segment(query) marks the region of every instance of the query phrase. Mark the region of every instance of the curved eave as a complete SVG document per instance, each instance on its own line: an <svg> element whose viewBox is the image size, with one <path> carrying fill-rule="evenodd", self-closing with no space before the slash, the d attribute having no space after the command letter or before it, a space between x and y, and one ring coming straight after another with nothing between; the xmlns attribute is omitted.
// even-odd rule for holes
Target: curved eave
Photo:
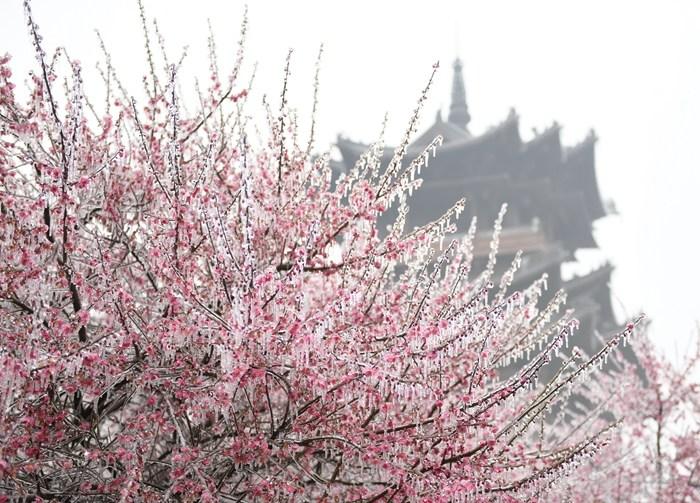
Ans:
<svg viewBox="0 0 700 503"><path fill-rule="evenodd" d="M565 154L563 175L565 185L572 188L577 188L583 191L589 215L594 221L606 215L605 208L600 193L595 170L595 143L597 139L592 132L583 142L567 150Z"/></svg>
<svg viewBox="0 0 700 503"><path fill-rule="evenodd" d="M563 288L573 297L589 291L599 287L607 289L610 281L614 267L611 263L606 263L585 275L577 276L563 283Z"/></svg>
<svg viewBox="0 0 700 503"><path fill-rule="evenodd" d="M570 192L558 193L552 196L554 210L557 215L557 234L564 244L572 251L581 248L599 248L593 235L592 220L586 206L583 193L571 191Z"/></svg>
<svg viewBox="0 0 700 503"><path fill-rule="evenodd" d="M577 309L580 302L590 299L594 301L599 307L599 314L606 323L609 328L615 328L617 325L612 307L609 284L614 267L611 263L606 263L598 268L584 275L577 276L563 283L562 287L571 298L571 304Z"/></svg>
<svg viewBox="0 0 700 503"><path fill-rule="evenodd" d="M338 136L336 143L336 145L340 150L342 154L349 153L359 158L363 154L369 149L369 145L362 143L353 141L349 139L342 136Z"/></svg>
<svg viewBox="0 0 700 503"><path fill-rule="evenodd" d="M470 139L471 135L468 131L457 126L449 122L438 120L408 146L408 152L420 152L438 136L443 137L443 145L445 145Z"/></svg>
<svg viewBox="0 0 700 503"><path fill-rule="evenodd" d="M560 134L561 130L561 126L556 122L540 133L535 135L533 138L523 143L523 149L525 150L541 148L540 146L544 144L554 145L561 152Z"/></svg>
<svg viewBox="0 0 700 503"><path fill-rule="evenodd" d="M504 121L492 127L482 134L477 136L466 134L463 138L450 141L443 144L438 150L438 160L441 153L472 155L474 150L488 149L494 145L510 145L514 148L520 148L522 142L519 132L519 119L515 113L511 113ZM431 131L431 135L425 133L421 136L425 141L421 144L417 139L407 148L407 157L412 158L420 154L428 144L437 134L433 135ZM355 149L362 148L367 149L366 145L342 139L349 148ZM388 152L393 153L394 147L388 147L385 151L385 158ZM439 133L437 127L434 132Z"/></svg>
<svg viewBox="0 0 700 503"><path fill-rule="evenodd" d="M439 176L447 178L481 176L491 173L504 163L493 157L494 151L500 157L516 157L521 155L522 142L519 133L518 115L511 113L504 121L478 136L470 136L465 132L466 136L443 144L437 151L437 157L431 160L431 165L453 167L446 170L428 170L423 177L427 179ZM369 145L353 141L347 138L339 136L336 145L340 151L347 169L351 167L369 149ZM404 162L409 162L420 155L429 142L439 133L438 127L447 123L435 123L435 128L424 133L421 137L425 139L425 143L419 146L418 141L411 144L407 149ZM394 147L386 147L382 159L382 164L386 166L394 154ZM465 172L464 167L473 167ZM460 171L454 172L456 166ZM452 124L447 126L455 128Z"/></svg>
<svg viewBox="0 0 700 503"><path fill-rule="evenodd" d="M360 157L366 153L370 147L366 144L358 143L341 136L338 136L336 146L340 152L345 170L352 168L356 162L360 159Z"/></svg>
<svg viewBox="0 0 700 503"><path fill-rule="evenodd" d="M522 144L521 151L521 167L519 167L517 175L521 177L531 177L554 176L560 170L563 157L562 147L560 137L560 126L555 123L554 125L530 140Z"/></svg>
<svg viewBox="0 0 700 503"><path fill-rule="evenodd" d="M522 143L519 132L519 117L512 111L505 120L491 128L479 136L473 136L452 142L444 145L439 151L446 152L469 152L474 149L478 149L493 144L504 143L519 147Z"/></svg>

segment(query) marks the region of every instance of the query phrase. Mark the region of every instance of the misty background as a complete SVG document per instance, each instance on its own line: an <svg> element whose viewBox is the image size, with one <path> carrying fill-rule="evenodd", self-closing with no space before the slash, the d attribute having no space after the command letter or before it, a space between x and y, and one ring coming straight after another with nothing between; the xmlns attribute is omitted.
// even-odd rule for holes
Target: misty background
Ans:
<svg viewBox="0 0 700 503"><path fill-rule="evenodd" d="M448 2L296 1L250 0L244 83L257 63L253 102L267 95L274 106L278 103L286 54L293 47L289 100L297 106L302 132L309 129L312 103L314 66L320 43L324 44L317 125L317 150L328 150L339 133L361 142L375 141L385 112L389 114L387 144L396 145L436 60L442 65L429 97L420 130L431 124L439 107L445 116L449 103L452 60L458 55L463 62L471 131L477 136L506 118L511 107L520 115L521 135L525 141L556 121L562 125L562 145L575 145L593 128L597 134L596 169L602 199L613 201L619 213L594 222L594 234L601 249L577 252L581 263L568 273L581 273L608 260L616 266L611 285L613 305L620 321L642 310L652 318L651 338L674 360L685 352L700 318L700 240L697 220L700 210L700 1L603 1L509 0ZM100 30L125 88L139 98L147 65L136 1L34 0L31 5L49 55L57 45L66 47L71 58L83 62L86 94L102 100L103 86L93 65L102 59L94 30ZM222 73L226 74L233 64L245 1L204 1L144 0L147 17L157 17L172 60L179 57L183 45L189 45L181 87L187 89L196 74L205 87L208 76L207 19L212 21ZM0 0L0 53L10 52L16 83L20 84L35 61L20 0Z"/></svg>

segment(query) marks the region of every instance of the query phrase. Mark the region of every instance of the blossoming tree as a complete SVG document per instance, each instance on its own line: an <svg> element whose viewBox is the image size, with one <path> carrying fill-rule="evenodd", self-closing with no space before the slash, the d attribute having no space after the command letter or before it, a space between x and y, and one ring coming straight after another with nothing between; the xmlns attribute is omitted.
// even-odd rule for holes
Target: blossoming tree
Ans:
<svg viewBox="0 0 700 503"><path fill-rule="evenodd" d="M644 334L636 334L635 351L644 373L643 380L639 373L639 369L618 361L625 369L620 373L599 376L592 384L598 388L592 393L608 404L608 410L616 416L624 419L624 428L612 438L604 456L587 466L583 466L559 487L559 497L573 501L670 502L690 502L700 499L700 386L697 381L700 364L700 345L689 351L680 367L674 366L661 357Z"/></svg>
<svg viewBox="0 0 700 503"><path fill-rule="evenodd" d="M160 72L146 32L149 71L143 97L136 101L122 86L106 52L104 109L83 93L80 65L59 52L47 56L27 2L27 22L37 55L37 71L30 76L28 100L18 99L7 55L0 62L0 497L97 501L525 501L570 496L585 501L587 493L570 487L607 442L620 442L615 419L606 423L597 409L574 420L553 419L549 411L577 386L596 404L608 376L592 382L588 376L635 330L636 320L589 357L567 349L577 324L570 314L556 315L566 296L562 292L544 307L540 300L546 276L521 293L508 289L519 259L500 277L493 277L503 211L495 223L491 255L485 271L470 271L475 221L460 240L452 239L464 201L457 202L438 220L419 229L404 229L411 193L421 186L416 174L440 146L438 137L418 159L403 158L427 93L426 87L391 163L380 167L381 139L345 176L333 179L327 155L312 157L313 137L303 146L286 98L289 60L278 109L268 105L264 122L249 118L248 87L241 79L246 23L230 77L222 77L212 53L210 88L200 92L200 107L186 114L178 90L180 64L165 60ZM377 217L394 204L399 215L385 237L377 233ZM558 363L562 370L548 383L537 383L540 368ZM699 448L688 441L678 448L690 459ZM507 376L501 368L522 361L516 374ZM62 88L61 67L69 73Z"/></svg>

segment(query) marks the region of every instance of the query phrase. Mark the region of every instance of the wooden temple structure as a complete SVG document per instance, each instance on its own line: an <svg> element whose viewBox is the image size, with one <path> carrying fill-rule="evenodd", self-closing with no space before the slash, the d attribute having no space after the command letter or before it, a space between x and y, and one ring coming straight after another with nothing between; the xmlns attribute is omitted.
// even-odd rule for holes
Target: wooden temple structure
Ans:
<svg viewBox="0 0 700 503"><path fill-rule="evenodd" d="M613 267L606 264L581 276L562 279L562 264L575 260L575 252L580 249L598 248L593 232L593 222L606 216L606 208L601 198L595 171L595 155L596 135L592 132L577 145L568 147L561 145L560 127L556 122L526 142L520 136L518 115L512 110L502 122L479 134L469 131L470 118L462 71L462 63L458 58L454 63L449 113L445 121L439 111L433 124L409 146L406 159L413 159L438 135L443 136L443 144L428 168L422 171L423 185L411 198L407 229L436 220L459 198L467 197L464 222L477 215L479 227L475 249L477 262L486 263L493 224L502 203L509 203L501 237L498 258L502 268L507 267L518 250L523 252L522 266L515 277L513 289L525 288L546 272L549 285L547 295L551 296L561 287L568 293L567 307L573 307L582 326L573 342L590 355L600 347L601 341L619 329L611 304L609 284ZM349 169L369 146L338 136L337 145L342 157L341 169ZM387 165L394 149L387 148L382 162ZM624 349L625 358L635 361L634 353Z"/></svg>

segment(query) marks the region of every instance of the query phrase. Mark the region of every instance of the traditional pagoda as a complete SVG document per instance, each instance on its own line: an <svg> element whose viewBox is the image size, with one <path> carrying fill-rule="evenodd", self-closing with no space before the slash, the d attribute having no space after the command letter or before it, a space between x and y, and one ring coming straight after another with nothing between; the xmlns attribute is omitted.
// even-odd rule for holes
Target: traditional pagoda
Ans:
<svg viewBox="0 0 700 503"><path fill-rule="evenodd" d="M467 104L461 60L454 61L450 108L446 121L438 112L434 123L408 147L407 160L416 157L439 134L444 142L429 169L422 171L423 185L411 198L407 229L438 219L458 198L467 197L466 215L477 215L479 227L475 246L476 260L486 263L493 223L503 202L509 203L499 248L499 262L506 267L519 249L523 252L522 266L516 276L513 288L524 289L544 273L548 273L549 295L562 288L568 293L567 306L573 307L582 327L575 343L590 354L600 347L600 337L604 338L619 329L611 305L609 283L613 267L607 264L582 276L562 280L562 263L576 260L574 254L577 249L598 248L592 231L593 223L607 214L600 194L595 173L595 151L596 135L592 132L574 147L563 147L560 138L560 126L556 123L530 140L523 141L519 132L519 118L512 109L504 121L480 134L474 134L469 130L470 116ZM345 168L351 167L369 147L339 136L337 144ZM389 162L394 149L386 149L384 165ZM627 358L634 360L633 352L625 351Z"/></svg>

